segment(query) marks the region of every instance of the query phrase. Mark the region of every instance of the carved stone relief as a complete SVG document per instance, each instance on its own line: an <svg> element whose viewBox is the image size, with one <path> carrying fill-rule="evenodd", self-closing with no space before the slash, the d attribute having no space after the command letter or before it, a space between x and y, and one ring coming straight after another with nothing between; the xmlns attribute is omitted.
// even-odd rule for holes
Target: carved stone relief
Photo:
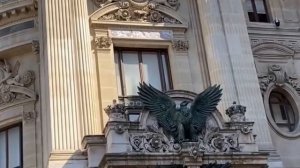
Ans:
<svg viewBox="0 0 300 168"><path fill-rule="evenodd" d="M100 49L108 48L110 47L112 43L112 39L111 38L106 36L101 36L103 37L96 37L95 40L95 44L97 48L102 48Z"/></svg>
<svg viewBox="0 0 300 168"><path fill-rule="evenodd" d="M288 84L292 86L296 91L300 91L300 89L298 85L298 79L295 77L288 75L284 69L279 65L272 65L268 67L268 72L267 74L259 75L260 87L263 92L265 92L270 83L275 83L278 87L282 87L283 85Z"/></svg>
<svg viewBox="0 0 300 168"><path fill-rule="evenodd" d="M268 38L251 37L250 36L251 45L252 47L256 46L260 44L267 43L271 43L280 44L284 46L286 46L295 51L296 52L300 52L300 40L298 39L281 39L277 38L275 39L270 37Z"/></svg>
<svg viewBox="0 0 300 168"><path fill-rule="evenodd" d="M39 55L40 51L39 41L35 40L33 40L32 43L32 50L35 55Z"/></svg>
<svg viewBox="0 0 300 168"><path fill-rule="evenodd" d="M189 45L188 41L180 40L173 40L172 44L173 48L177 51L187 51L189 49Z"/></svg>
<svg viewBox="0 0 300 168"><path fill-rule="evenodd" d="M173 9L176 10L179 8L180 4L179 0L129 0L127 1L137 6L145 5L151 3L157 3L163 5L164 5ZM119 2L121 3L126 0L94 0L94 4L99 7L101 8L108 4L112 3L113 2Z"/></svg>
<svg viewBox="0 0 300 168"><path fill-rule="evenodd" d="M132 21L145 22L160 23L181 24L181 22L176 19L161 12L157 10L158 4L163 4L172 8L178 9L177 8L176 6L179 6L179 1L177 4L176 1L178 0L121 0L117 2L118 4L118 9L111 12L100 17L99 20L110 21ZM112 2L116 2L113 0L109 0L111 1L106 1L103 3L96 3L105 5Z"/></svg>
<svg viewBox="0 0 300 168"><path fill-rule="evenodd" d="M0 60L0 107L4 105L13 103L24 100L29 98L34 99L35 99L35 95L34 91L30 90L28 87L32 85L34 81L35 77L33 71L27 71L22 74L19 73L20 62L17 61L13 68L5 59L1 59L3 60Z"/></svg>

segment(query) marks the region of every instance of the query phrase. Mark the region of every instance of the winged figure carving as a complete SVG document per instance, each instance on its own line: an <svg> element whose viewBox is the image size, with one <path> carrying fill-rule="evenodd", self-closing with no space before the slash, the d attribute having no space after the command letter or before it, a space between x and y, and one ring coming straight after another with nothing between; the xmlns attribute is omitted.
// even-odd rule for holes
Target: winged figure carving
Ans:
<svg viewBox="0 0 300 168"><path fill-rule="evenodd" d="M207 118L216 110L216 107L221 99L222 94L222 90L219 85L215 85L208 88L201 93L197 95L193 102L186 101L180 102L180 107L176 107L176 103L169 96L150 85L148 85L145 83L140 83L140 86L138 88L138 93L145 108L156 118L158 123L160 127L162 127L164 132L170 135L174 138L175 142L178 143L185 141L197 141L198 137L205 127ZM191 103L190 108L188 105Z"/></svg>

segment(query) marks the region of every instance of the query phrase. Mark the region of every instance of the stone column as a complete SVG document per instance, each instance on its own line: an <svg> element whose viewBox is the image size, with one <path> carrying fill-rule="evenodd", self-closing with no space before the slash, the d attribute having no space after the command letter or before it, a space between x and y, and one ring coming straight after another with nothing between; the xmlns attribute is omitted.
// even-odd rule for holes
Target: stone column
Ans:
<svg viewBox="0 0 300 168"><path fill-rule="evenodd" d="M84 136L96 133L99 126L97 120L100 117L94 109L94 103L99 103L94 98L94 94L92 88L95 76L95 69L92 61L91 48L91 43L89 29L89 21L87 9L87 4L86 0L50 0L48 1L41 1L41 10L43 10L41 23L43 37L42 38L41 71L43 127L44 138L44 145L48 147L48 154L51 153L51 157L61 153L73 155L75 151L81 148L81 142Z"/></svg>
<svg viewBox="0 0 300 168"><path fill-rule="evenodd" d="M233 0L199 0L198 3L200 16L202 25L209 70L212 84L217 83L222 85L224 95L223 95L221 104L218 109L224 114L225 110L224 108L229 107L232 101L236 100L238 103L247 107L246 118L255 122L254 131L257 135L257 142L261 147L268 148L272 148L272 144L268 128L269 128L264 109L262 97L261 95L253 57L243 9L243 5L241 1Z"/></svg>

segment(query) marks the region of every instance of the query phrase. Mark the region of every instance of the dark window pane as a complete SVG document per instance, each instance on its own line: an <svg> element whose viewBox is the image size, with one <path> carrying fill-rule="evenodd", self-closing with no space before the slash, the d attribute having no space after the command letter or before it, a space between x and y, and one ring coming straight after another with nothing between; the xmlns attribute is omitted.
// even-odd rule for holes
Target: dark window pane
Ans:
<svg viewBox="0 0 300 168"><path fill-rule="evenodd" d="M248 12L249 20L251 22L255 22L256 21L255 18L255 14L252 12Z"/></svg>
<svg viewBox="0 0 300 168"><path fill-rule="evenodd" d="M268 18L266 14L258 14L258 22L268 22Z"/></svg>

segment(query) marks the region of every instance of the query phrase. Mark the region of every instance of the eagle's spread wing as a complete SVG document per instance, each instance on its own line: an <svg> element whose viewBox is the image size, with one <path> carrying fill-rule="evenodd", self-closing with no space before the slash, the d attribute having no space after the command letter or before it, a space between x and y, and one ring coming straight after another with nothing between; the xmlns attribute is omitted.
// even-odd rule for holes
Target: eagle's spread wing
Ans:
<svg viewBox="0 0 300 168"><path fill-rule="evenodd" d="M222 95L222 89L220 89L220 85L215 85L208 88L197 96L191 106L192 119L191 126L194 131L199 132L205 127L206 122L207 118L210 114L216 110L216 107L221 99L220 99Z"/></svg>
<svg viewBox="0 0 300 168"><path fill-rule="evenodd" d="M172 114L176 111L176 105L174 101L168 96L164 93L156 89L150 85L148 87L148 85L144 83L140 84L138 88L139 92L138 93L145 108L149 110L150 114L154 115L158 122L158 123L161 127L175 138L178 136L178 124L176 120L174 118Z"/></svg>

